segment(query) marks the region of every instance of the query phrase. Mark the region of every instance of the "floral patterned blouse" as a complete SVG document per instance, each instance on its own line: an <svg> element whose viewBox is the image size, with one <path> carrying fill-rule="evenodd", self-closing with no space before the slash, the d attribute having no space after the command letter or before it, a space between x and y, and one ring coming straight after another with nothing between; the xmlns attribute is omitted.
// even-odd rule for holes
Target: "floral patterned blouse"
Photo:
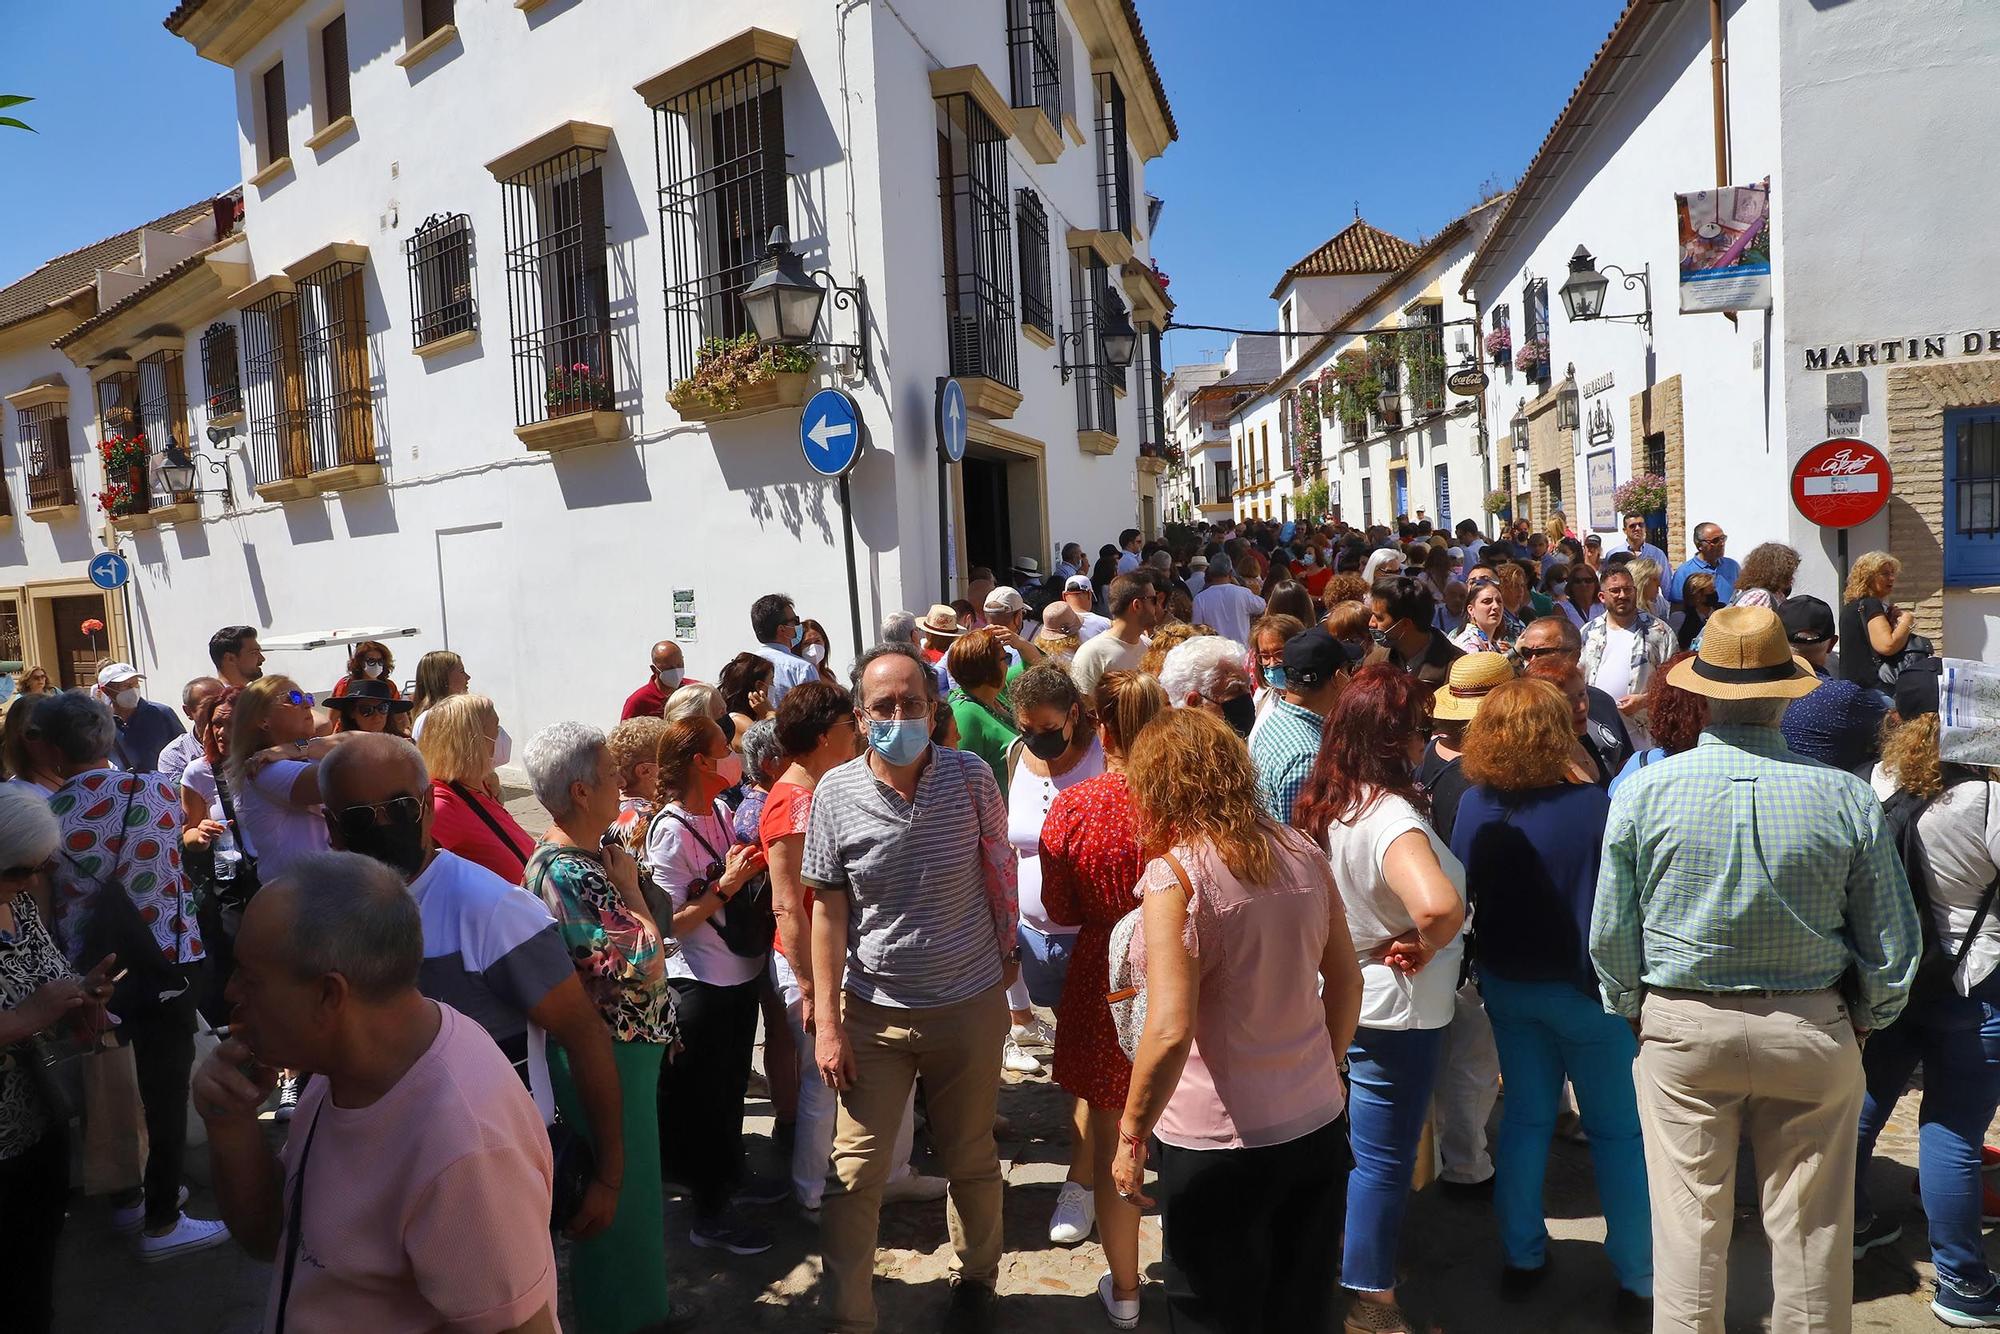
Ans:
<svg viewBox="0 0 2000 1334"><path fill-rule="evenodd" d="M166 962L184 965L204 958L194 906L181 865L181 807L179 795L155 773L128 774L106 768L72 776L48 798L60 826L62 837L52 873L56 931L74 963L83 968L97 963L80 957L91 937L90 921L96 895L108 885L121 882Z"/></svg>
<svg viewBox="0 0 2000 1334"><path fill-rule="evenodd" d="M14 931L0 931L0 1010L17 1008L47 982L77 976L45 930L33 899L26 892L13 898ZM38 1143L51 1126L51 1115L35 1077L22 1063L28 1057L24 1047L0 1047L0 1163L18 1156Z"/></svg>
<svg viewBox="0 0 2000 1334"><path fill-rule="evenodd" d="M619 813L609 831L617 840L640 864L642 871L647 870L647 838L650 824L658 809L657 803L642 797L624 796L621 800Z"/></svg>
<svg viewBox="0 0 2000 1334"><path fill-rule="evenodd" d="M631 910L596 858L573 848L543 842L525 868L524 889L540 898L554 917L584 987L605 1018L616 1041L674 1044L677 1038L677 1020L672 991L665 982L665 954L659 934Z"/></svg>

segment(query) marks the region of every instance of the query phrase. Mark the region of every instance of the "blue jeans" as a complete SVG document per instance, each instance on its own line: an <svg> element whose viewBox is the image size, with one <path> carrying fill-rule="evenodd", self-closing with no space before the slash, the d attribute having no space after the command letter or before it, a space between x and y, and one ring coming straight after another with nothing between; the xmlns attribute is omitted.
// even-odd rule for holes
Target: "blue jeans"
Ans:
<svg viewBox="0 0 2000 1334"><path fill-rule="evenodd" d="M1431 1101L1446 1029L1374 1029L1358 1028L1349 1052L1349 1122L1353 1160L1347 1196L1342 1285L1355 1291L1378 1292L1394 1289L1399 1239L1422 1129Z"/></svg>
<svg viewBox="0 0 2000 1334"><path fill-rule="evenodd" d="M1857 1229L1875 1214L1867 1192L1867 1165L1879 1135L1920 1061L1926 1078L1919 1110L1919 1184L1938 1279L1965 1295L1983 1294L1996 1280L1987 1263L1981 1228L1981 1144L2000 1101L2000 977L1997 972L1975 987L1971 998L1953 994L1905 1012L1896 1023L1873 1035L1862 1051L1866 1089L1860 1116L1855 1180Z"/></svg>
<svg viewBox="0 0 2000 1334"><path fill-rule="evenodd" d="M1564 1078L1574 1085L1580 1118L1589 1140L1600 1200L1607 1224L1606 1252L1623 1287L1645 1297L1652 1292L1651 1210L1633 1070L1638 1045L1627 1022L1569 983L1509 981L1482 969L1480 982L1500 1059L1505 1098L1496 1149L1495 1211L1506 1265L1529 1270L1545 1264L1548 1238L1543 1207L1544 1179Z"/></svg>

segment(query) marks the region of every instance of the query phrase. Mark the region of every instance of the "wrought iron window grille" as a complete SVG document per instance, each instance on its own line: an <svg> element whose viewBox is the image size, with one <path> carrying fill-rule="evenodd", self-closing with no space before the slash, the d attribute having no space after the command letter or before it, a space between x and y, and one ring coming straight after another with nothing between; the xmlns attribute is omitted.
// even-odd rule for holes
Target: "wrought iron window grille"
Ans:
<svg viewBox="0 0 2000 1334"><path fill-rule="evenodd" d="M1054 0L1009 0L1007 37L1009 45L1012 107L1038 109L1053 130L1062 132L1064 66L1061 58L1062 44Z"/></svg>
<svg viewBox="0 0 2000 1334"><path fill-rule="evenodd" d="M954 376L981 376L1018 388L1018 344L1013 285L1013 252L1008 205L1007 136L967 93L938 98L938 140L947 334L951 371Z"/></svg>
<svg viewBox="0 0 2000 1334"><path fill-rule="evenodd" d="M28 509L36 509L77 504L74 470L70 452L70 420L59 403L17 410L17 431L26 470Z"/></svg>
<svg viewBox="0 0 2000 1334"><path fill-rule="evenodd" d="M200 352L209 418L225 417L243 410L243 397L237 359L238 334L234 325L216 321L202 334Z"/></svg>
<svg viewBox="0 0 2000 1334"><path fill-rule="evenodd" d="M463 213L432 215L419 225L405 243L408 273L413 344L418 349L441 339L477 330L477 311L472 278L473 264L472 234L469 216Z"/></svg>
<svg viewBox="0 0 2000 1334"><path fill-rule="evenodd" d="M580 412L612 410L615 391L611 360L608 269L601 152L576 146L502 181L506 278L516 423L525 426Z"/></svg>
<svg viewBox="0 0 2000 1334"><path fill-rule="evenodd" d="M1095 77L1098 111L1097 121L1098 163L1097 177L1100 206L1100 228L1118 232L1130 239L1133 235L1133 218L1130 156L1124 95L1114 76L1108 72L1100 72Z"/></svg>
<svg viewBox="0 0 2000 1334"><path fill-rule="evenodd" d="M1022 323L1052 337L1055 331L1053 281L1048 216L1040 197L1034 190L1023 187L1017 193L1016 215L1021 278L1020 305Z"/></svg>

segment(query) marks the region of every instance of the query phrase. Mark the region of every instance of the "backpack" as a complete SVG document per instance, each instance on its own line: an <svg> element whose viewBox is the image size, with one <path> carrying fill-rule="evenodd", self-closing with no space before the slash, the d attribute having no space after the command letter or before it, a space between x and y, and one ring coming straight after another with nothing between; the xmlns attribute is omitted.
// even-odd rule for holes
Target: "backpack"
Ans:
<svg viewBox="0 0 2000 1334"><path fill-rule="evenodd" d="M2000 890L2000 878L1989 884L1957 950L1948 952L1944 949L1933 913L1935 881L1918 827L1920 818L1933 799L1899 789L1883 803L1886 831L1903 867L1919 921L1921 942L1918 968L1904 1013L1908 1014L1955 991L1953 979L1994 904L1996 890ZM1954 780L1947 768L1947 786Z"/></svg>
<svg viewBox="0 0 2000 1334"><path fill-rule="evenodd" d="M1122 916L1112 929L1109 945L1109 970L1107 998L1118 1043L1128 1061L1134 1060L1146 1020L1147 1002L1144 970L1134 966L1131 954L1134 940L1143 930L1143 909L1143 904ZM1170 852L1162 854L1191 903L1193 891L1182 863Z"/></svg>
<svg viewBox="0 0 2000 1334"><path fill-rule="evenodd" d="M711 916L705 924L717 933L731 952L739 957L756 958L768 952L776 935L776 921L768 872L760 871L747 880L729 901L719 917ZM711 859L706 878L711 881L722 874L727 847L719 853L685 816L669 807L662 807L653 819L671 818L682 825ZM718 811L711 810L726 829L733 829L733 821ZM649 824L648 845L651 841L651 828Z"/></svg>

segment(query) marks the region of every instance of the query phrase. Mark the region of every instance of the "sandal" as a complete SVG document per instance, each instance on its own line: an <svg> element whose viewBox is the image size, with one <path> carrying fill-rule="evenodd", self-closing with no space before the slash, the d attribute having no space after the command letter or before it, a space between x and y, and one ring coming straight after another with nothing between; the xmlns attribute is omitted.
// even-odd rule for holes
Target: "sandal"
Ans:
<svg viewBox="0 0 2000 1334"><path fill-rule="evenodd" d="M1409 1334L1410 1328L1406 1315L1397 1303L1380 1304L1357 1297L1350 1306L1344 1325L1345 1334Z"/></svg>

